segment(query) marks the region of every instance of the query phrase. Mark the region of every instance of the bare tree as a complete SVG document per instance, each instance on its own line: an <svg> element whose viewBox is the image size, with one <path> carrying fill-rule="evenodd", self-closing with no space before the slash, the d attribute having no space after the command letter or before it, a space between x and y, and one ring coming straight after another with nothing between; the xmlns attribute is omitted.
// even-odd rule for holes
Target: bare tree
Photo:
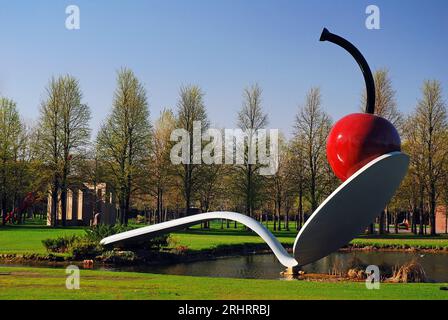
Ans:
<svg viewBox="0 0 448 320"><path fill-rule="evenodd" d="M296 117L295 126L295 133L296 139L301 139L306 160L307 186L312 212L318 207L319 200L324 193L323 185L323 177L325 173L324 168L326 164L326 140L332 125L330 117L322 110L321 101L321 94L319 88L312 88L307 95L305 105L299 111Z"/></svg>
<svg viewBox="0 0 448 320"><path fill-rule="evenodd" d="M39 126L40 135L39 144L40 155L50 174L52 180L51 185L52 206L51 211L53 225L57 224L57 208L59 200L58 193L60 191L62 225L66 225L66 209L68 178L72 164L77 159L84 154L85 149L89 143L90 133L89 123L90 117L90 111L87 105L82 103L82 94L80 89L78 80L69 75L65 75L51 80L46 90L47 96L46 100L42 102Z"/></svg>
<svg viewBox="0 0 448 320"><path fill-rule="evenodd" d="M201 124L202 132L208 128L209 124L203 99L204 94L200 88L196 86L187 86L180 89L180 96L177 107L177 124L178 128L186 130L189 134L190 145L189 156L189 161L179 166L177 172L182 181L181 189L182 187L185 203L185 215L189 216L192 202L200 183L199 164L194 164L194 146L192 142L193 140L194 122L200 122Z"/></svg>
<svg viewBox="0 0 448 320"><path fill-rule="evenodd" d="M281 220L282 210L284 214L284 226L286 230L289 230L289 212L291 208L291 198L293 193L294 185L293 176L294 174L292 166L292 152L284 137L280 135L279 140L279 151L278 168L276 173L268 178L268 192L266 192L266 197L273 200L274 204L276 219L274 219L274 230L282 231Z"/></svg>
<svg viewBox="0 0 448 320"><path fill-rule="evenodd" d="M11 183L14 178L13 173L13 166L16 161L19 150L22 144L23 133L24 129L15 102L9 99L1 97L0 100L0 177L1 183L0 188L1 196L0 200L1 204L2 220L2 224L5 224L8 207L8 194L10 190ZM10 206L14 206L13 202Z"/></svg>
<svg viewBox="0 0 448 320"><path fill-rule="evenodd" d="M391 122L400 132L404 121L402 115L398 110L395 96L396 92L393 88L388 69L384 68L375 71L373 75L375 83L375 94L376 98L375 103L375 114L384 118ZM383 210L379 217L379 233L383 234L385 230L386 216L385 210ZM362 96L362 108L364 108L366 101L365 91ZM374 226L372 223L369 228L369 233L374 233Z"/></svg>
<svg viewBox="0 0 448 320"><path fill-rule="evenodd" d="M151 144L151 127L149 119L149 114L146 91L131 69L123 68L118 72L117 81L117 87L114 96L112 111L108 118L99 131L97 139L97 144L100 156L107 164L113 179L119 202L120 212L120 222L127 225L130 206L131 196L134 191L134 181L135 177L143 174L145 161L148 161Z"/></svg>
<svg viewBox="0 0 448 320"><path fill-rule="evenodd" d="M403 117L401 113L398 109L396 101L396 93L393 87L391 79L390 80L389 69L383 68L374 72L375 90L375 113L391 122L399 131L403 122ZM367 94L363 93L362 98L362 109L366 108L365 107L366 101L366 95Z"/></svg>
<svg viewBox="0 0 448 320"><path fill-rule="evenodd" d="M301 136L295 136L290 143L290 149L291 155L289 159L288 166L288 170L290 173L293 186L297 195L297 205L296 224L296 228L298 231L302 227L304 220L304 201L306 185L306 157L304 145L303 146L304 140Z"/></svg>
<svg viewBox="0 0 448 320"><path fill-rule="evenodd" d="M422 92L423 97L420 99L414 113L409 119L406 130L406 139L411 155L411 164L415 169L420 187L420 228L419 233L423 235L423 220L424 198L426 192L429 211L429 219L431 228L430 235L436 235L436 225L435 212L438 198L440 193L440 187L445 173L444 166L448 158L448 150L446 147L446 133L448 129L446 105L442 98L442 91L440 82L434 80L424 81Z"/></svg>
<svg viewBox="0 0 448 320"><path fill-rule="evenodd" d="M51 198L50 219L52 226L57 226L58 193L60 188L61 178L61 164L62 144L60 140L60 130L61 132L60 120L62 112L61 104L62 96L61 88L55 79L52 79L46 89L47 99L41 103L38 136L39 134L39 153L50 176L49 178L51 187Z"/></svg>
<svg viewBox="0 0 448 320"><path fill-rule="evenodd" d="M201 208L201 212L208 212L219 204L223 202L223 194L225 194L226 183L224 177L229 172L228 168L224 165L220 164L213 164L209 165L202 165L200 169L200 173L202 181L198 189L198 196ZM210 223L211 222L207 221L202 224L206 228L210 228Z"/></svg>
<svg viewBox="0 0 448 320"><path fill-rule="evenodd" d="M18 137L14 142L15 146L13 156L13 161L11 169L12 179L8 184L11 190L11 202L15 208L16 222L20 224L25 221L25 216L23 211L26 207L22 205L28 195L32 192L31 199L34 199L36 195L35 191L38 190L39 179L37 174L33 176L33 171L32 165L35 161L35 155L32 149L31 142L32 140L30 136L33 132L31 127L22 122L22 128Z"/></svg>
<svg viewBox="0 0 448 320"><path fill-rule="evenodd" d="M245 200L245 210L247 215L252 218L257 195L259 193L261 177L258 173L260 166L261 165L252 163L249 158L250 154L253 150L249 150L253 145L253 140L255 139L257 130L265 128L268 123L268 117L264 112L261 105L262 99L261 100L262 91L260 87L256 84L248 88L246 88L243 93L243 103L242 108L238 114L238 126L247 136L247 145L245 149L244 158L245 164L237 167L238 174L240 177L240 186L245 190L240 190L243 192Z"/></svg>
<svg viewBox="0 0 448 320"><path fill-rule="evenodd" d="M61 205L62 225L66 226L66 218L68 178L72 165L77 163L84 155L90 140L90 130L89 123L91 115L89 107L82 103L82 94L80 89L78 80L70 76L65 76L58 79L58 84L61 88L62 97L61 102L60 137L62 146L62 150L61 198Z"/></svg>
<svg viewBox="0 0 448 320"><path fill-rule="evenodd" d="M426 189L425 183L426 179L425 160L425 155L421 152L422 148L422 144L420 134L414 125L417 123L415 114L407 118L404 125L404 134L405 142L403 149L406 153L410 155L410 166L408 175L412 175L413 179L412 183L403 185L403 187L408 187L408 192L412 195L411 206L413 209L413 228L418 216L419 224L419 234L424 234L424 214L425 216L424 208Z"/></svg>
<svg viewBox="0 0 448 320"><path fill-rule="evenodd" d="M170 138L171 133L175 128L175 118L173 114L170 110L163 110L155 124L154 128L152 148L151 156L148 164L149 168L149 182L150 188L149 192L155 196L157 204L157 221L159 222L163 221L164 196L168 189L173 186L173 182L174 176L173 167L170 160L170 149L171 145Z"/></svg>

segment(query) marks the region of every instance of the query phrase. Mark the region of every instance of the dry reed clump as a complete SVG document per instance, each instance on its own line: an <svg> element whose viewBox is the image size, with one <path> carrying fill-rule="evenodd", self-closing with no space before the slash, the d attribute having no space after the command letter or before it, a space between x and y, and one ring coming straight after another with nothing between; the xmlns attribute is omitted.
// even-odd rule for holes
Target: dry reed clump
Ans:
<svg viewBox="0 0 448 320"><path fill-rule="evenodd" d="M367 278L367 275L366 275L364 270L360 270L360 269L355 268L353 269L349 269L347 273L347 277L351 279L358 280L363 280Z"/></svg>
<svg viewBox="0 0 448 320"><path fill-rule="evenodd" d="M364 270L366 269L367 265L364 263L355 255L348 262L348 269L347 274L346 274L349 279L358 280L363 280L367 278L367 276Z"/></svg>
<svg viewBox="0 0 448 320"><path fill-rule="evenodd" d="M394 268L393 276L388 281L399 283L413 283L426 282L427 278L424 270L422 266L415 260L410 262L403 265L404 266Z"/></svg>
<svg viewBox="0 0 448 320"><path fill-rule="evenodd" d="M345 269L344 266L343 262L341 260L337 259L332 265L332 266L328 273L329 275L342 277L345 274L344 269Z"/></svg>

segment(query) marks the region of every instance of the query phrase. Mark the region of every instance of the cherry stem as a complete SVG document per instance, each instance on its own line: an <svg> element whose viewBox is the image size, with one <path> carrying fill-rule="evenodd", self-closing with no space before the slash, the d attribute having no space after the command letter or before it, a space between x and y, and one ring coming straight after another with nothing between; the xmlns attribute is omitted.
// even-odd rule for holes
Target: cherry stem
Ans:
<svg viewBox="0 0 448 320"><path fill-rule="evenodd" d="M339 36L332 33L326 28L324 28L320 37L320 41L328 41L340 46L350 53L357 62L363 74L365 80L367 96L366 107L365 112L367 113L374 114L375 108L375 85L371 70L367 62L364 57L358 49L351 43L345 39Z"/></svg>

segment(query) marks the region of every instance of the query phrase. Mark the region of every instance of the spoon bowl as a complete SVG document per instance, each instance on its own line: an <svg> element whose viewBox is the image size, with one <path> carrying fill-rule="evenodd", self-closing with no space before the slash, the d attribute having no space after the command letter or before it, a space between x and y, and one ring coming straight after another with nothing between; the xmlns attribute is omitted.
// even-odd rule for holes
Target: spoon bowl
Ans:
<svg viewBox="0 0 448 320"><path fill-rule="evenodd" d="M318 260L337 250L348 243L363 231L384 209L398 188L407 171L409 163L409 157L401 152L392 152L379 157L370 162L354 174L334 191L316 210L307 221L296 238L294 246L294 256L300 266L305 265Z"/></svg>

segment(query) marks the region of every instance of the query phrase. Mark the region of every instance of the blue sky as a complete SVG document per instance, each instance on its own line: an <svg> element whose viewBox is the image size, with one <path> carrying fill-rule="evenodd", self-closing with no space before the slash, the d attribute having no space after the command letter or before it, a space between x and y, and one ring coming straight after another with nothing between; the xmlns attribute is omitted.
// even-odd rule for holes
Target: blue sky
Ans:
<svg viewBox="0 0 448 320"><path fill-rule="evenodd" d="M358 45L373 69L387 67L390 71L400 110L407 114L413 109L420 94L420 88L424 79L438 79L443 83L445 101L448 93L448 18L448 2L444 0L419 1L339 0L318 1L278 0L180 0L140 1L60 0L10 1L0 0L0 94L15 99L23 116L27 120L37 119L45 87L52 76L69 73L79 78L84 95L84 100L92 109L92 125L94 132L109 113L115 82L116 70L123 66L132 68L148 90L151 115L153 121L164 107L175 107L180 85L197 84L203 88L209 117L214 126L231 128L235 126L237 112L240 108L243 88L257 82L263 89L263 105L269 116L269 128L279 128L289 136L299 106L304 101L307 90L314 85L322 89L324 109L336 120L345 115L359 110L361 93L364 87L363 78L356 64L344 50L332 44L318 41L323 26ZM81 30L70 31L65 28L65 8L73 3L81 9ZM381 30L369 30L365 28L365 9L370 4L376 4L381 10Z"/></svg>

